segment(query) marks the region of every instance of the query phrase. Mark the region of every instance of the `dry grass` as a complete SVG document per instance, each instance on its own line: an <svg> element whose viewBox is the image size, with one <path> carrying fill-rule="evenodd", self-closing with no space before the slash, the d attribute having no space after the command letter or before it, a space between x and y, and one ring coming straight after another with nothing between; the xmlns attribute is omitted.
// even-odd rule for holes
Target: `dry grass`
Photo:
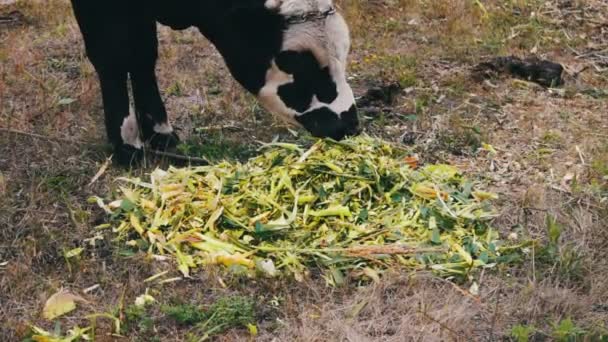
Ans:
<svg viewBox="0 0 608 342"><path fill-rule="evenodd" d="M606 334L608 318L608 120L607 4L603 0L553 1L484 1L444 0L341 0L340 5L351 24L354 38L351 70L356 94L361 95L372 85L399 81L405 88L392 104L364 116L365 130L395 142L412 135L422 160L453 162L500 193L501 217L494 223L503 233L538 239L539 245L521 265L481 275L479 297L467 294L468 284L455 285L429 276L386 275L382 284L360 288L328 289L316 278L303 283L245 280L213 269L197 275L195 279L153 289L163 303L185 302L205 305L220 297L236 293L256 298L261 340L352 341L381 341L496 340L510 337L513 325L536 326L535 339L555 338L555 324L570 317L581 330ZM29 21L20 25L0 26L0 127L66 139L94 142L94 147L0 132L0 337L9 342L26 336L28 321L50 328L39 316L44 301L61 286L77 292L99 283L99 288L85 296L92 302L60 321L63 326L88 323L80 318L88 312L110 312L128 304L146 289L141 280L173 266L121 254L121 248L107 238L68 264L62 254L93 235L92 227L104 220L99 210L85 201L91 195L108 195L114 185L112 179L125 171L112 169L90 188L87 184L105 160L103 122L96 78L83 53L78 32L66 1L21 1L11 7L0 7L0 14L17 7ZM176 33L162 28L159 77L169 111L193 150L212 153L228 147L236 155L258 140L269 140L273 135L290 136L283 126L263 111L229 76L217 53L194 30ZM471 76L471 68L479 61L498 54L527 55L533 53L564 64L568 71L566 88L553 91L507 78L478 83ZM130 340L183 340L186 329L164 319L158 308L151 311L153 330L133 329ZM548 218L554 218L560 234L549 251ZM228 331L220 340L248 339L245 331ZM495 157L477 149L484 141L499 150ZM108 322L101 323L98 338L110 330ZM76 99L72 104L59 105L61 99ZM194 131L196 127L207 127L202 135Z"/></svg>

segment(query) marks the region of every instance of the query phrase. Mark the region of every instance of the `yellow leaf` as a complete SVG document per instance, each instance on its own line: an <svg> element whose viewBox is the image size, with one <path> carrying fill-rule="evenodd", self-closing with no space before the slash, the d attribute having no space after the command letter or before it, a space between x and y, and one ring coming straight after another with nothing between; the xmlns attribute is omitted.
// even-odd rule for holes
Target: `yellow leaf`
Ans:
<svg viewBox="0 0 608 342"><path fill-rule="evenodd" d="M414 184L410 189L413 194L419 197L429 200L434 200L441 196L444 200L448 200L448 194L444 192L438 192L433 184L425 182L425 183Z"/></svg>
<svg viewBox="0 0 608 342"><path fill-rule="evenodd" d="M84 250L83 248L76 248L74 249L73 249L64 253L64 257L67 259L75 257L81 254Z"/></svg>
<svg viewBox="0 0 608 342"><path fill-rule="evenodd" d="M452 246L460 256L461 256L465 263L470 265L473 264L473 260L471 255L466 251L465 251L463 247L458 244L453 244Z"/></svg>
<svg viewBox="0 0 608 342"><path fill-rule="evenodd" d="M178 264L178 269L185 277L189 277L189 271L191 267L195 267L196 265L194 262L192 255L185 255L178 249L176 249L176 257Z"/></svg>
<svg viewBox="0 0 608 342"><path fill-rule="evenodd" d="M139 219L135 214L131 214L130 217L130 222L133 227L139 234L143 236L144 232L144 230Z"/></svg>
<svg viewBox="0 0 608 342"><path fill-rule="evenodd" d="M257 336L258 332L257 326L253 324L247 324L247 327L251 336Z"/></svg>
<svg viewBox="0 0 608 342"><path fill-rule="evenodd" d="M452 166L443 164L436 165L428 165L422 170L427 173L434 179L447 180L456 177L459 173L458 169Z"/></svg>
<svg viewBox="0 0 608 342"><path fill-rule="evenodd" d="M72 294L65 290L62 290L57 293L51 296L47 301L43 310L43 317L48 320L52 320L69 312L73 311L76 307L76 301L80 301L87 302L83 298Z"/></svg>
<svg viewBox="0 0 608 342"><path fill-rule="evenodd" d="M253 268L255 267L255 263L251 260L247 259L243 254L237 253L233 255L221 255L216 257L216 261L218 264L222 264L227 267L229 267L235 265L240 265L245 266L249 268Z"/></svg>
<svg viewBox="0 0 608 342"><path fill-rule="evenodd" d="M482 143L482 149L488 152L493 155L496 155L497 153L496 149L491 145L486 143Z"/></svg>
<svg viewBox="0 0 608 342"><path fill-rule="evenodd" d="M474 191L472 194L473 196L476 200L482 202L480 201L493 200L498 199L498 195L494 193L482 191Z"/></svg>
<svg viewBox="0 0 608 342"><path fill-rule="evenodd" d="M107 170L110 165L112 160L112 156L109 157L96 174L91 180L88 186L90 186L96 182Z"/></svg>
<svg viewBox="0 0 608 342"><path fill-rule="evenodd" d="M33 337L32 335L32 340L36 342L62 342L62 340L60 339L49 336L41 335L34 335Z"/></svg>
<svg viewBox="0 0 608 342"><path fill-rule="evenodd" d="M157 209L156 204L152 201L144 199L141 199L140 202L142 207L151 211L155 211Z"/></svg>

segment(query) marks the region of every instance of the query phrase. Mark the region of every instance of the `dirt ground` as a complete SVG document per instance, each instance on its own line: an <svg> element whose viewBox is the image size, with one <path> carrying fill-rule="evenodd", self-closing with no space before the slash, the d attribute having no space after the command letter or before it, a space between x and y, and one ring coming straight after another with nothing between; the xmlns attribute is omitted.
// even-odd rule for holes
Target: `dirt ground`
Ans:
<svg viewBox="0 0 608 342"><path fill-rule="evenodd" d="M160 303L185 302L203 306L236 293L254 299L259 341L383 341L608 340L608 3L604 0L495 1L435 0L341 0L339 4L352 29L353 45L349 71L355 92L362 97L361 112L365 133L414 147L423 162L450 162L500 195L497 205L501 216L493 223L503 236L537 240L527 259L514 268L502 268L479 275L479 293L469 291L470 284L456 284L430 275L384 274L381 284L362 287L329 288L322 279L309 279L301 283L285 280L243 280L218 270L201 271L192 278L153 289ZM88 185L108 156L98 84L91 65L87 62L68 0L29 0L0 6L0 341L17 341L28 338L30 323L51 330L57 326L42 319L41 310L48 297L63 287L84 296L88 302L59 320L61 329L88 325L87 314L108 312L124 318L125 307L148 287L142 280L173 266L137 255L124 256L107 236L73 260L64 258L64 251L87 246L96 226L104 221L103 211L86 201L92 195L109 196L119 175L145 173L160 162L152 160L148 169L129 172L113 167L92 185ZM158 73L167 107L185 142L181 151L213 159L248 157L258 141L294 138L287 128L268 114L231 79L216 50L194 30L176 32L160 28L161 49ZM564 86L550 88L502 74L481 80L475 66L495 56L536 56L564 65ZM110 336L111 321L98 322L96 340L183 341L189 329L166 318L159 310L152 310L129 325L124 337ZM252 340L246 329L232 329L217 337L219 341Z"/></svg>

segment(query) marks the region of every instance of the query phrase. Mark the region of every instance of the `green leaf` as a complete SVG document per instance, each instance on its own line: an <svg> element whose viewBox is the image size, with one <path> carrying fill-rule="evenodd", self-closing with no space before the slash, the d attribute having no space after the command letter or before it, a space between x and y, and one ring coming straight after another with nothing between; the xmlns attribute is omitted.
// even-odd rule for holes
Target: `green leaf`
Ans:
<svg viewBox="0 0 608 342"><path fill-rule="evenodd" d="M511 330L511 337L512 337L518 342L528 342L530 337L536 330L534 326L515 325Z"/></svg>
<svg viewBox="0 0 608 342"><path fill-rule="evenodd" d="M440 228L436 227L432 230L432 233L431 242L438 245L442 243L439 229Z"/></svg>
<svg viewBox="0 0 608 342"><path fill-rule="evenodd" d="M546 221L549 239L552 244L557 244L561 235L562 229L561 225L557 222L556 218L550 215L547 215Z"/></svg>
<svg viewBox="0 0 608 342"><path fill-rule="evenodd" d="M136 206L136 204L131 201L130 200L125 198L121 202L120 208L125 212L130 212L134 210Z"/></svg>
<svg viewBox="0 0 608 342"><path fill-rule="evenodd" d="M358 223L361 223L367 221L369 216L368 210L365 208L363 208L360 212L358 216Z"/></svg>
<svg viewBox="0 0 608 342"><path fill-rule="evenodd" d="M480 260L485 264L487 264L489 260L489 256L487 252L485 251L483 251L479 256L479 260Z"/></svg>

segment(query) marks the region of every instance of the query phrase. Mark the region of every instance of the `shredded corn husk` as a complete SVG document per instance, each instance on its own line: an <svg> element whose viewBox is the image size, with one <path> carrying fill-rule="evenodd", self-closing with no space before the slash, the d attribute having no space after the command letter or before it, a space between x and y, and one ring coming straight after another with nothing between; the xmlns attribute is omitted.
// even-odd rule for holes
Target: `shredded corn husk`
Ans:
<svg viewBox="0 0 608 342"><path fill-rule="evenodd" d="M225 162L216 165L153 171L148 180L120 178L119 196L105 204L98 198L93 199L105 212L111 212L112 231L120 241L155 257L171 255L183 276L190 276L191 270L212 264L222 265L233 271L265 276L288 275L300 281L312 272L321 271L329 284L338 286L347 277L378 281L380 275L389 268L418 272L427 271L446 277L469 277L482 268L488 268L513 259L500 253L519 253L521 248L506 245L489 223L496 214L489 201L497 195L479 190L454 167L446 165L412 165L407 151L377 139L363 136L340 142L321 139L308 149L287 143L263 145L262 154L244 164Z"/></svg>

